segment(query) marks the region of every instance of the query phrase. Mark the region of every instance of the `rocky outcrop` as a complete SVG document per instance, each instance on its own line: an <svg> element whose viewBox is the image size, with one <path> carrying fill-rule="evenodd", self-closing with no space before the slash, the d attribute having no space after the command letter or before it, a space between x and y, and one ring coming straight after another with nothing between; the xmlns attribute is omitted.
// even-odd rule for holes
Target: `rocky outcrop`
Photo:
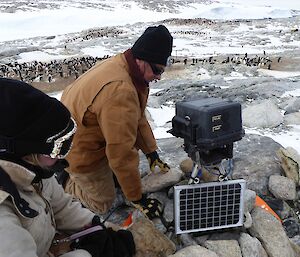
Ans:
<svg viewBox="0 0 300 257"><path fill-rule="evenodd" d="M162 233L156 229L152 222L148 219L144 217L139 217L134 220L132 225L127 229L132 232L136 246L136 253L135 257L165 257L175 252L176 248L174 243L170 240Z"/></svg>
<svg viewBox="0 0 300 257"><path fill-rule="evenodd" d="M253 226L249 229L251 234L261 241L262 244L269 256L276 257L283 257L281 256L290 257L296 257L295 251L294 251L284 230L280 222L272 215L270 213L259 207L255 207L251 214L253 219Z"/></svg>
<svg viewBox="0 0 300 257"><path fill-rule="evenodd" d="M243 118L243 124L248 127L253 128L271 128L275 127L279 125L283 122L283 116L280 112L279 108L270 100L266 100L261 103L254 105L252 105L244 109L242 114Z"/></svg>
<svg viewBox="0 0 300 257"><path fill-rule="evenodd" d="M226 229L230 232L216 231L175 235L171 225L174 220L173 211L174 207L172 189L173 185L187 183L193 164L181 147L181 139L173 138L159 140L161 151L160 155L163 160L167 159L173 168L171 172L182 174L174 179L173 174L153 174L149 173L142 179L149 182L143 184L147 188L147 192L153 192L150 196L156 198L162 202L164 207L164 222L153 220L154 226L176 244L176 253L169 255L174 257L183 256L241 257L298 257L300 242L300 227L298 213L299 209L297 204L299 197L299 189L294 179L288 178L283 170L285 160L282 156L278 157L278 152L286 153L287 149L267 137L256 135L247 134L243 139L235 143L234 150L232 179L246 179L248 188L245 192L244 201L245 221L243 227L232 229ZM260 195L277 214L281 222L266 210L256 205L256 195ZM142 160L141 166L147 169L147 160ZM205 174L201 179L202 183L209 181ZM298 166L294 165L296 171L298 172ZM215 175L214 182L219 178ZM153 185L157 183L162 186ZM297 156L292 157L297 160ZM286 157L289 161L291 157ZM182 169L182 173L177 170Z"/></svg>

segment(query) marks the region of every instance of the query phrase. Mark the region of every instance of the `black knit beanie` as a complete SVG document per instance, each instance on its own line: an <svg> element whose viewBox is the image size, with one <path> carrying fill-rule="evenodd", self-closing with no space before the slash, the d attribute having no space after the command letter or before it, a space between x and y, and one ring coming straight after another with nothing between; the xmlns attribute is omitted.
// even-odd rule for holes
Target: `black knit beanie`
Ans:
<svg viewBox="0 0 300 257"><path fill-rule="evenodd" d="M140 36L131 49L134 57L151 63L158 64L167 65L167 61L169 56L171 55L173 42L173 38L167 28L162 25L157 26L148 27L142 35Z"/></svg>
<svg viewBox="0 0 300 257"><path fill-rule="evenodd" d="M70 114L66 107L58 100L49 96L26 83L12 79L0 78L0 157L7 154L21 157L30 154L45 154L49 155L53 152L55 136L57 135L61 136L74 129L75 124L71 120ZM53 140L48 140L52 138L53 136ZM69 148L71 143L70 141Z"/></svg>

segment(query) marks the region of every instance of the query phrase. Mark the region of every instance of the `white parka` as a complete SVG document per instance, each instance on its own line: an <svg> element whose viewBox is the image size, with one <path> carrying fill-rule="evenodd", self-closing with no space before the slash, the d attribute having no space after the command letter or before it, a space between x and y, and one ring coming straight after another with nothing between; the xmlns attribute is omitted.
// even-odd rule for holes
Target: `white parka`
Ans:
<svg viewBox="0 0 300 257"><path fill-rule="evenodd" d="M82 207L80 203L74 200L70 195L66 194L53 176L51 178L42 180L42 189L40 194L31 184L35 176L34 173L24 167L9 161L0 160L0 166L10 177L16 186L21 197L29 203L29 207L39 213L36 217L29 218L21 214L15 203L10 196L10 194L0 188L0 257L47 257L52 255L48 252L56 232L72 232L80 230L85 226L91 223L94 213ZM90 257L91 255L86 250L77 250L61 255L61 257Z"/></svg>

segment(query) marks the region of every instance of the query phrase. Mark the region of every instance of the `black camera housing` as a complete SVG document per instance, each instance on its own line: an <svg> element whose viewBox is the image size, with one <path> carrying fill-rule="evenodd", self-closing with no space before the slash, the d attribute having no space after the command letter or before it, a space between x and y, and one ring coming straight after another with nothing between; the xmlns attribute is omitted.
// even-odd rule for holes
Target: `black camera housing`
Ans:
<svg viewBox="0 0 300 257"><path fill-rule="evenodd" d="M233 142L240 140L244 135L245 133L242 127L241 106L238 102L216 98L205 98L207 99L202 99L186 101L176 103L176 113L172 120L172 128L169 132L173 135L184 139L184 149L192 159L193 161L197 161L195 155L196 151L200 153L200 162L205 165L207 165L221 162L224 159L232 158L233 146Z"/></svg>

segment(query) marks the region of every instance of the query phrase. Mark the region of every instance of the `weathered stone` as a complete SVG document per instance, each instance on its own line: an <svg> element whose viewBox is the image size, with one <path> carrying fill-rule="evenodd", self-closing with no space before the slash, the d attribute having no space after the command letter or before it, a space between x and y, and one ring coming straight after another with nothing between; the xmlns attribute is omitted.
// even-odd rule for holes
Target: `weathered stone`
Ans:
<svg viewBox="0 0 300 257"><path fill-rule="evenodd" d="M191 234L187 233L183 233L185 234L181 234L179 235L180 241L184 247L190 246L193 245L198 245L198 244L194 239Z"/></svg>
<svg viewBox="0 0 300 257"><path fill-rule="evenodd" d="M219 177L219 175L215 175L216 172L209 172L206 168L202 167L201 168L201 174L199 174L201 180L205 182L209 182L218 181ZM184 160L180 163L180 168L185 174L189 179L191 173L193 168L193 163L192 159L189 158ZM219 172L218 170L217 172Z"/></svg>
<svg viewBox="0 0 300 257"><path fill-rule="evenodd" d="M193 246L189 246L180 250L174 254L169 256L170 257L198 257L202 256L209 257L220 257L220 256L216 254L216 253L198 245L191 245Z"/></svg>
<svg viewBox="0 0 300 257"><path fill-rule="evenodd" d="M166 222L171 223L174 219L174 204L173 200L170 200L170 199L166 202L163 215L164 219L165 217Z"/></svg>
<svg viewBox="0 0 300 257"><path fill-rule="evenodd" d="M194 239L199 245L203 246L204 242L209 238L209 235L207 234L206 234L199 236L195 236Z"/></svg>
<svg viewBox="0 0 300 257"><path fill-rule="evenodd" d="M284 108L285 110L285 116L287 116L286 114L290 114L297 113L299 111L300 107L300 98L298 97L293 97L291 98L290 98L286 104L287 104Z"/></svg>
<svg viewBox="0 0 300 257"><path fill-rule="evenodd" d="M187 173L193 172L192 171L193 165L193 161L189 158L188 158L184 160L180 163L180 168L182 172Z"/></svg>
<svg viewBox="0 0 300 257"><path fill-rule="evenodd" d="M268 185L268 180L271 175L280 174L282 170L277 158L276 157L276 151L282 146L277 143L271 138L258 135L250 134L246 134L243 139L235 143L234 152L233 162L234 166L232 175L234 179L238 179L242 178L247 181L247 188L253 190L258 194L267 195L269 194Z"/></svg>
<svg viewBox="0 0 300 257"><path fill-rule="evenodd" d="M212 182L219 181L219 170L217 169L212 168L209 170L206 168L202 168L201 180L203 180L205 182Z"/></svg>
<svg viewBox="0 0 300 257"><path fill-rule="evenodd" d="M278 156L281 162L281 165L283 169L286 176L287 177L292 179L296 182L295 183L299 184L299 180L300 162L300 157L297 151L291 147L287 147L286 149L281 147L277 152L277 156Z"/></svg>
<svg viewBox="0 0 300 257"><path fill-rule="evenodd" d="M259 207L255 207L251 213L253 220L253 225L249 230L252 236L257 237L261 242L268 255L274 257L283 257L281 256L290 257L296 257L296 256L287 236L280 222L271 214L263 209Z"/></svg>
<svg viewBox="0 0 300 257"><path fill-rule="evenodd" d="M252 190L247 189L245 190L244 199L244 210L250 212L251 212L251 210L255 207L256 193L256 192Z"/></svg>
<svg viewBox="0 0 300 257"><path fill-rule="evenodd" d="M293 180L286 177L281 176L277 175L271 175L269 179L269 189L272 194L278 199L287 200L295 200L297 196L296 190L296 186L294 181Z"/></svg>
<svg viewBox="0 0 300 257"><path fill-rule="evenodd" d="M142 189L143 193L146 193L158 191L167 187L175 184L181 180L183 174L179 169L173 168L174 169L170 169L170 171L166 173L159 172L155 173L151 173L147 175L142 178Z"/></svg>
<svg viewBox="0 0 300 257"><path fill-rule="evenodd" d="M300 246L294 242L295 241L290 240L291 245L294 250L295 254L296 257L299 257L300 255Z"/></svg>
<svg viewBox="0 0 300 257"><path fill-rule="evenodd" d="M291 113L284 116L284 124L287 125L300 125L300 113L298 112L294 112L296 113Z"/></svg>
<svg viewBox="0 0 300 257"><path fill-rule="evenodd" d="M241 249L240 248L237 240L207 240L204 244L205 247L215 252L221 257L242 257Z"/></svg>
<svg viewBox="0 0 300 257"><path fill-rule="evenodd" d="M283 122L283 117L278 107L270 100L264 100L264 101L258 104L250 106L244 109L243 110L242 114L243 120L243 124L248 127L253 128L273 128L277 126Z"/></svg>
<svg viewBox="0 0 300 257"><path fill-rule="evenodd" d="M290 238L290 241L293 241L291 242L299 247L300 247L300 235L297 235L292 238Z"/></svg>
<svg viewBox="0 0 300 257"><path fill-rule="evenodd" d="M243 257L268 257L267 253L266 252L262 246L260 242L257 238L253 237L246 233L241 233L241 235L239 239L239 242L241 250Z"/></svg>
<svg viewBox="0 0 300 257"><path fill-rule="evenodd" d="M251 227L252 225L252 221L253 223L252 218L252 217L250 213L251 212L246 211L245 213L244 211L244 220L243 227L247 229Z"/></svg>
<svg viewBox="0 0 300 257"><path fill-rule="evenodd" d="M136 246L136 253L135 257L165 257L175 252L176 248L173 242L169 239L162 233L156 229L152 222L146 218L140 217L135 219L132 225L127 229L132 232Z"/></svg>

